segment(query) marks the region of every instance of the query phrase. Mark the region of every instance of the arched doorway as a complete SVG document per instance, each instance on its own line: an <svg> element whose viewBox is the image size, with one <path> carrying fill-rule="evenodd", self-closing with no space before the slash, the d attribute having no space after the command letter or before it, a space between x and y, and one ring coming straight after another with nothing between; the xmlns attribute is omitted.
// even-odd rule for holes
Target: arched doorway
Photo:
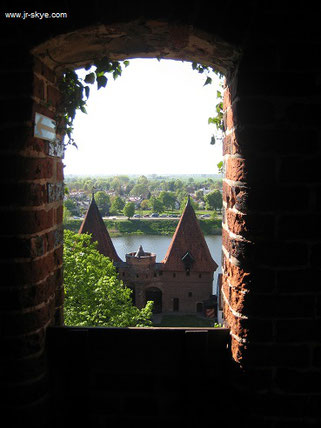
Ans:
<svg viewBox="0 0 321 428"><path fill-rule="evenodd" d="M146 295L145 293L146 298L146 302L148 301L152 301L154 302L153 309L153 313L161 313L162 311L162 292L159 288L155 287L151 287L146 290Z"/></svg>

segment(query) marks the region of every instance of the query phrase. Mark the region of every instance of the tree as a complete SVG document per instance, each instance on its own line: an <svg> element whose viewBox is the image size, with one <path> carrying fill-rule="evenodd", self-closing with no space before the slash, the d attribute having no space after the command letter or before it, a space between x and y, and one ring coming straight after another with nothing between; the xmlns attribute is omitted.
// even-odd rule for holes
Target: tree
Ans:
<svg viewBox="0 0 321 428"><path fill-rule="evenodd" d="M91 236L86 234L77 234L65 229L64 238L64 281L65 295L64 308L65 324L71 326L80 326L87 327L94 326L123 327L146 326L151 325L152 307L152 302L148 302L144 308L140 309L132 305L131 290L123 285L117 276L116 270L111 260L98 252L96 243L91 243Z"/></svg>
<svg viewBox="0 0 321 428"><path fill-rule="evenodd" d="M145 199L148 195L149 191L148 184L144 182L140 183L138 183L134 186L130 192L130 195L140 197L144 197Z"/></svg>
<svg viewBox="0 0 321 428"><path fill-rule="evenodd" d="M162 191L159 195L159 200L162 202L165 207L169 209L170 208L173 210L175 208L175 204L176 200L175 196L172 192Z"/></svg>
<svg viewBox="0 0 321 428"><path fill-rule="evenodd" d="M214 191L210 193L205 196L206 208L212 210L221 210L223 205L221 192L218 190L214 190Z"/></svg>
<svg viewBox="0 0 321 428"><path fill-rule="evenodd" d="M95 195L95 200L98 207L103 217L109 214L109 209L111 205L110 199L108 195L103 191L98 191Z"/></svg>
<svg viewBox="0 0 321 428"><path fill-rule="evenodd" d="M150 200L146 199L145 199L141 202L140 207L142 210L146 210L150 209Z"/></svg>
<svg viewBox="0 0 321 428"><path fill-rule="evenodd" d="M135 211L135 204L132 202L128 202L124 207L123 212L125 216L129 219L134 215Z"/></svg>
<svg viewBox="0 0 321 428"><path fill-rule="evenodd" d="M152 209L155 212L160 213L164 211L164 205L161 200L157 199L159 198L152 197L150 200Z"/></svg>
<svg viewBox="0 0 321 428"><path fill-rule="evenodd" d="M63 206L63 224L66 225L70 219L71 217L71 215L70 211L65 207L67 206Z"/></svg>
<svg viewBox="0 0 321 428"><path fill-rule="evenodd" d="M196 196L197 200L202 201L204 201L204 192L202 190L198 190L196 193Z"/></svg>
<svg viewBox="0 0 321 428"><path fill-rule="evenodd" d="M124 208L125 204L125 203L121 197L117 196L112 200L112 202L110 210L113 214L115 214L122 210Z"/></svg>
<svg viewBox="0 0 321 428"><path fill-rule="evenodd" d="M79 215L79 209L75 201L69 198L65 200L63 204L65 209L67 209L71 215Z"/></svg>

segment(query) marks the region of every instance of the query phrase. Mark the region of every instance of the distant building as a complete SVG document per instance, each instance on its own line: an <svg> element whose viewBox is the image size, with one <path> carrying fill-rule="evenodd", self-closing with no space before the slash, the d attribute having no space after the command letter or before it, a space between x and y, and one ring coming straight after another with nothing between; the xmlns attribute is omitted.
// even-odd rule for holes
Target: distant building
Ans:
<svg viewBox="0 0 321 428"><path fill-rule="evenodd" d="M202 313L216 320L217 314L217 307L216 296L212 297L213 276L217 266L211 255L189 198L186 205L164 259L160 262L156 263L156 254L144 251L141 245L137 251L126 254L126 260L122 261L116 252L93 197L90 206L78 233L91 233L94 241L98 241L98 248L101 253L112 259L121 279L127 286L133 290L133 301L137 307L141 308L150 300L154 300L154 313L167 312Z"/></svg>

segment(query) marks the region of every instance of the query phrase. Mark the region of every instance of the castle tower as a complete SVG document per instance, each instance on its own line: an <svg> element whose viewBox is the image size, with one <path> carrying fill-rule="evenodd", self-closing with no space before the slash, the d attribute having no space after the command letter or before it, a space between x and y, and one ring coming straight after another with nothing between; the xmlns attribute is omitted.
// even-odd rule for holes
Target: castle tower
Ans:
<svg viewBox="0 0 321 428"><path fill-rule="evenodd" d="M214 272L218 266L211 255L202 231L201 230L189 197L188 200L169 247L165 256L162 262L164 265L164 270L176 271Z"/></svg>
<svg viewBox="0 0 321 428"><path fill-rule="evenodd" d="M148 298L148 294L150 294L150 290L153 290L153 284L156 260L156 254L144 251L141 245L140 245L137 251L126 254L127 273L126 284L135 291L135 303L137 307L141 308L145 305L147 300L154 300L154 312L161 312L161 298Z"/></svg>
<svg viewBox="0 0 321 428"><path fill-rule="evenodd" d="M163 289L163 311L166 312L204 313L210 298L213 293L213 275L218 266L211 256L210 252L191 203L190 198L188 200L164 259L158 265L157 279L155 281L159 287Z"/></svg>
<svg viewBox="0 0 321 428"><path fill-rule="evenodd" d="M105 256L110 258L114 262L122 262L116 251L113 244L103 220L96 203L94 197L93 193L91 202L84 219L79 230L78 234L87 233L92 235L92 241L98 241L98 251Z"/></svg>

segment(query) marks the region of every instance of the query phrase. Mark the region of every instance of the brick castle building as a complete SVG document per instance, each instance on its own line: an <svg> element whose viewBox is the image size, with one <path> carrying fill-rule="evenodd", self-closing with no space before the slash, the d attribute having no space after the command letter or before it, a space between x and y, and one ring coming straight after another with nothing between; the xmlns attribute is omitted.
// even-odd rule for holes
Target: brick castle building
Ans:
<svg viewBox="0 0 321 428"><path fill-rule="evenodd" d="M93 241L98 241L98 250L113 261L119 274L119 278L133 291L132 297L135 305L141 309L150 300L154 300L154 313L164 312L211 313L212 318L217 312L212 310L216 307L215 297L212 296L213 276L217 266L211 255L192 206L189 199L186 205L164 259L160 262L156 263L156 254L149 252L145 252L141 245L137 251L126 254L126 260L122 261L116 251L99 211L93 195L91 203L78 233L91 233Z"/></svg>

